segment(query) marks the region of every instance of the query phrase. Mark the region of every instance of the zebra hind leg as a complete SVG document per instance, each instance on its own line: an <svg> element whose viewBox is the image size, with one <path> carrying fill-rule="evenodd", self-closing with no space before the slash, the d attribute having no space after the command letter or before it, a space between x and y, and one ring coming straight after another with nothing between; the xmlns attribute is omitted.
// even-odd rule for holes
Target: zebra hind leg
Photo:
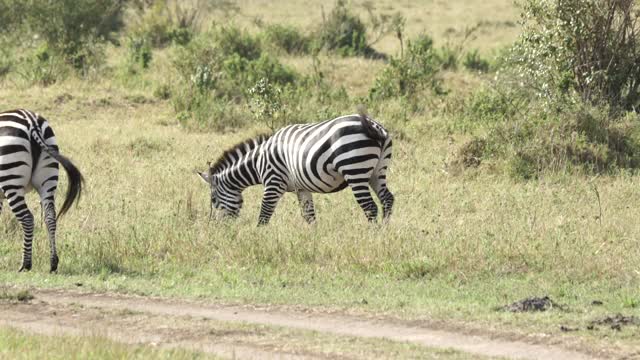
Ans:
<svg viewBox="0 0 640 360"><path fill-rule="evenodd" d="M32 270L32 246L34 226L34 218L27 206L24 197L24 190L20 189L14 193L7 196L8 203L14 215L21 224L24 236L22 265L19 270L19 272Z"/></svg>
<svg viewBox="0 0 640 360"><path fill-rule="evenodd" d="M386 175L380 175L375 178L375 174L370 183L381 203L383 208L383 219L385 222L389 220L390 216L391 216L394 203L394 196L388 188L386 182Z"/></svg>
<svg viewBox="0 0 640 360"><path fill-rule="evenodd" d="M357 202L360 206L364 212L367 218L371 222L376 222L378 213L378 207L373 199L369 190L368 182L368 178L358 178L354 179L347 176L346 175L345 179L352 190Z"/></svg>
<svg viewBox="0 0 640 360"><path fill-rule="evenodd" d="M299 190L297 192L297 196L300 204L301 210L302 215L306 222L310 224L314 223L316 221L314 204L313 202L312 195L309 191Z"/></svg>
<svg viewBox="0 0 640 360"><path fill-rule="evenodd" d="M59 260L57 253L56 246L56 227L57 229L56 216L55 203L53 199L54 198L42 200L42 206L44 210L45 221L47 228L49 238L50 248L50 272L52 273L57 271Z"/></svg>

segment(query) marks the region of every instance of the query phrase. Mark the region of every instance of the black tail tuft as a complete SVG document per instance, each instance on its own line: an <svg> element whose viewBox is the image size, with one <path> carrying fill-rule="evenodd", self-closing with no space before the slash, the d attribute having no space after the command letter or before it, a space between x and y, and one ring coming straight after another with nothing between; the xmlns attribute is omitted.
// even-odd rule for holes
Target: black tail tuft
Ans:
<svg viewBox="0 0 640 360"><path fill-rule="evenodd" d="M62 207L58 213L57 218L61 217L69 210L73 203L80 200L84 179L78 168L66 157L55 151L48 153L62 165L68 175L69 183L65 200Z"/></svg>

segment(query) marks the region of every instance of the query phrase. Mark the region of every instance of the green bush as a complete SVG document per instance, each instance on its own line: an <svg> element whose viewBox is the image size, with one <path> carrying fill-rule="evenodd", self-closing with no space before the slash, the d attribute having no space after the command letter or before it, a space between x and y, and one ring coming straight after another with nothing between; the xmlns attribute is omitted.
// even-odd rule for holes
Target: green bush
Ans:
<svg viewBox="0 0 640 360"><path fill-rule="evenodd" d="M234 26L229 25L227 26L219 26L213 29L209 35L211 40L224 57L234 56L238 56L247 60L254 60L260 57L262 50L259 39L244 31Z"/></svg>
<svg viewBox="0 0 640 360"><path fill-rule="evenodd" d="M44 44L33 51L28 53L25 57L21 58L19 67L17 71L24 80L30 84L37 84L41 86L48 86L64 79L69 75L69 66L58 53L52 51Z"/></svg>
<svg viewBox="0 0 640 360"><path fill-rule="evenodd" d="M0 35L15 32L20 26L24 20L24 16L16 16L16 14L24 14L25 5L24 1L18 0L0 0L0 24L3 24L0 27Z"/></svg>
<svg viewBox="0 0 640 360"><path fill-rule="evenodd" d="M190 119L199 124L196 128L206 128L201 124L205 119L206 111L218 111L222 115L224 109L231 111L232 116L223 116L210 125L216 128L232 127L243 123L234 114L246 114L246 110L235 111L239 108L244 108L250 97L249 91L260 79L265 79L271 84L281 87L292 84L301 77L280 63L277 59L262 51L259 40L249 34L234 27L216 27L208 33L199 36L184 47L176 49L176 54L173 63L181 79L176 92L178 95L173 97L174 107L186 123ZM219 119L227 119L226 123Z"/></svg>
<svg viewBox="0 0 640 360"><path fill-rule="evenodd" d="M480 56L478 50L474 48L474 50L466 53L463 61L463 65L466 69L478 71L483 72L488 72L490 68L490 62Z"/></svg>
<svg viewBox="0 0 640 360"><path fill-rule="evenodd" d="M371 55L374 51L368 46L367 41L366 26L360 19L349 11L344 0L338 0L335 6L327 17L323 22L319 31L316 37L320 47L333 51L345 56L358 55Z"/></svg>
<svg viewBox="0 0 640 360"><path fill-rule="evenodd" d="M460 50L450 45L445 45L439 49L436 53L436 58L442 69L447 70L456 70L458 67L458 60L460 56Z"/></svg>
<svg viewBox="0 0 640 360"><path fill-rule="evenodd" d="M294 27L285 25L276 24L266 27L262 35L264 40L267 44L270 44L276 48L282 50L288 54L308 54L311 48L311 39L303 35Z"/></svg>
<svg viewBox="0 0 640 360"><path fill-rule="evenodd" d="M174 27L171 18L168 13L168 9L166 1L154 1L150 8L142 10L144 11L139 20L134 32L136 33L137 37L144 38L154 47L163 47L169 44L172 39L170 34Z"/></svg>
<svg viewBox="0 0 640 360"><path fill-rule="evenodd" d="M51 52L58 53L70 64L76 69L87 70L86 68L99 63L103 58L100 43L107 39L111 39L112 34L123 26L122 17L124 1L120 0L53 0L49 1L32 1L24 4L23 13L29 28L43 39Z"/></svg>
<svg viewBox="0 0 640 360"><path fill-rule="evenodd" d="M280 87L275 86L266 78L261 78L249 91L250 98L249 101L249 107L257 121L265 124L273 131L274 131L281 126L281 122L284 117L284 109L282 99L282 91Z"/></svg>
<svg viewBox="0 0 640 360"><path fill-rule="evenodd" d="M152 59L152 51L149 42L146 38L142 37L132 37L131 35L128 39L128 69L130 73L134 73L148 68Z"/></svg>
<svg viewBox="0 0 640 360"><path fill-rule="evenodd" d="M133 0L131 8L136 11L137 17L134 27L134 32L148 39L153 47L165 47L172 43L180 45L185 45L190 42L199 31L203 14L208 14L212 11L220 11L224 12L237 11L237 7L233 2L225 0L197 0L191 1L169 0Z"/></svg>
<svg viewBox="0 0 640 360"><path fill-rule="evenodd" d="M390 59L389 63L376 78L373 86L369 92L369 100L379 100L397 97L417 98L418 96L422 95L424 90L428 90L436 94L443 94L442 81L440 77L440 63L437 52L433 49L433 40L424 34L413 41L409 41L407 49L401 57Z"/></svg>
<svg viewBox="0 0 640 360"><path fill-rule="evenodd" d="M634 0L526 0L524 4L524 30L514 50L513 61L518 65L519 76L541 95L548 99L577 94L581 100L593 104L607 103L614 110L618 108L631 109L640 107L640 13Z"/></svg>

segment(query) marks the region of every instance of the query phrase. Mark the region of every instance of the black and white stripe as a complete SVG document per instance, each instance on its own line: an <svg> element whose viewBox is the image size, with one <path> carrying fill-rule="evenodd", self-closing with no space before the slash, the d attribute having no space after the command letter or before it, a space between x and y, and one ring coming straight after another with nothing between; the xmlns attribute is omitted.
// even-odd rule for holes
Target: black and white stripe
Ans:
<svg viewBox="0 0 640 360"><path fill-rule="evenodd" d="M63 215L80 196L82 188L82 175L70 160L60 154L54 133L47 120L37 114L27 110L21 109L0 113L0 190L0 211L3 197L7 199L10 208L22 226L24 234L23 257L20 271L29 271L32 266L32 245L34 225L34 218L25 201L25 194L34 188L39 193L50 242L50 271L57 271L58 259L56 248L56 223L58 218ZM69 179L69 185L65 200L58 216L56 216L55 201L55 193L58 185L59 163L64 167Z"/></svg>
<svg viewBox="0 0 640 360"><path fill-rule="evenodd" d="M309 223L316 221L312 193L331 193L350 187L358 203L370 221L376 221L378 208L368 189L373 189L383 205L383 219L389 219L395 198L387 187L386 175L391 157L392 142L388 133L380 124L363 114L356 114L337 118L319 123L291 125L280 129L272 137L262 136L248 140L226 151L223 155L207 172L199 173L203 180L210 184L212 207L222 210L225 215L237 216L242 205L242 191L247 187L263 183L264 189L259 224L268 223L279 200L285 192L297 192L303 216Z"/></svg>

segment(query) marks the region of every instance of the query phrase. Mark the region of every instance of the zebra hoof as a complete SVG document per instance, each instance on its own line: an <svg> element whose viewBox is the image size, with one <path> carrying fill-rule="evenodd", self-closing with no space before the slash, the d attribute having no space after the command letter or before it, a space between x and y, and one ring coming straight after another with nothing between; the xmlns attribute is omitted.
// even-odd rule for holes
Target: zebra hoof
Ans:
<svg viewBox="0 0 640 360"><path fill-rule="evenodd" d="M51 258L50 265L50 273L54 273L57 272L57 271L59 260L57 256L56 254L56 256Z"/></svg>
<svg viewBox="0 0 640 360"><path fill-rule="evenodd" d="M19 270L18 272L27 272L31 270L31 264L26 264L28 265L23 264Z"/></svg>

